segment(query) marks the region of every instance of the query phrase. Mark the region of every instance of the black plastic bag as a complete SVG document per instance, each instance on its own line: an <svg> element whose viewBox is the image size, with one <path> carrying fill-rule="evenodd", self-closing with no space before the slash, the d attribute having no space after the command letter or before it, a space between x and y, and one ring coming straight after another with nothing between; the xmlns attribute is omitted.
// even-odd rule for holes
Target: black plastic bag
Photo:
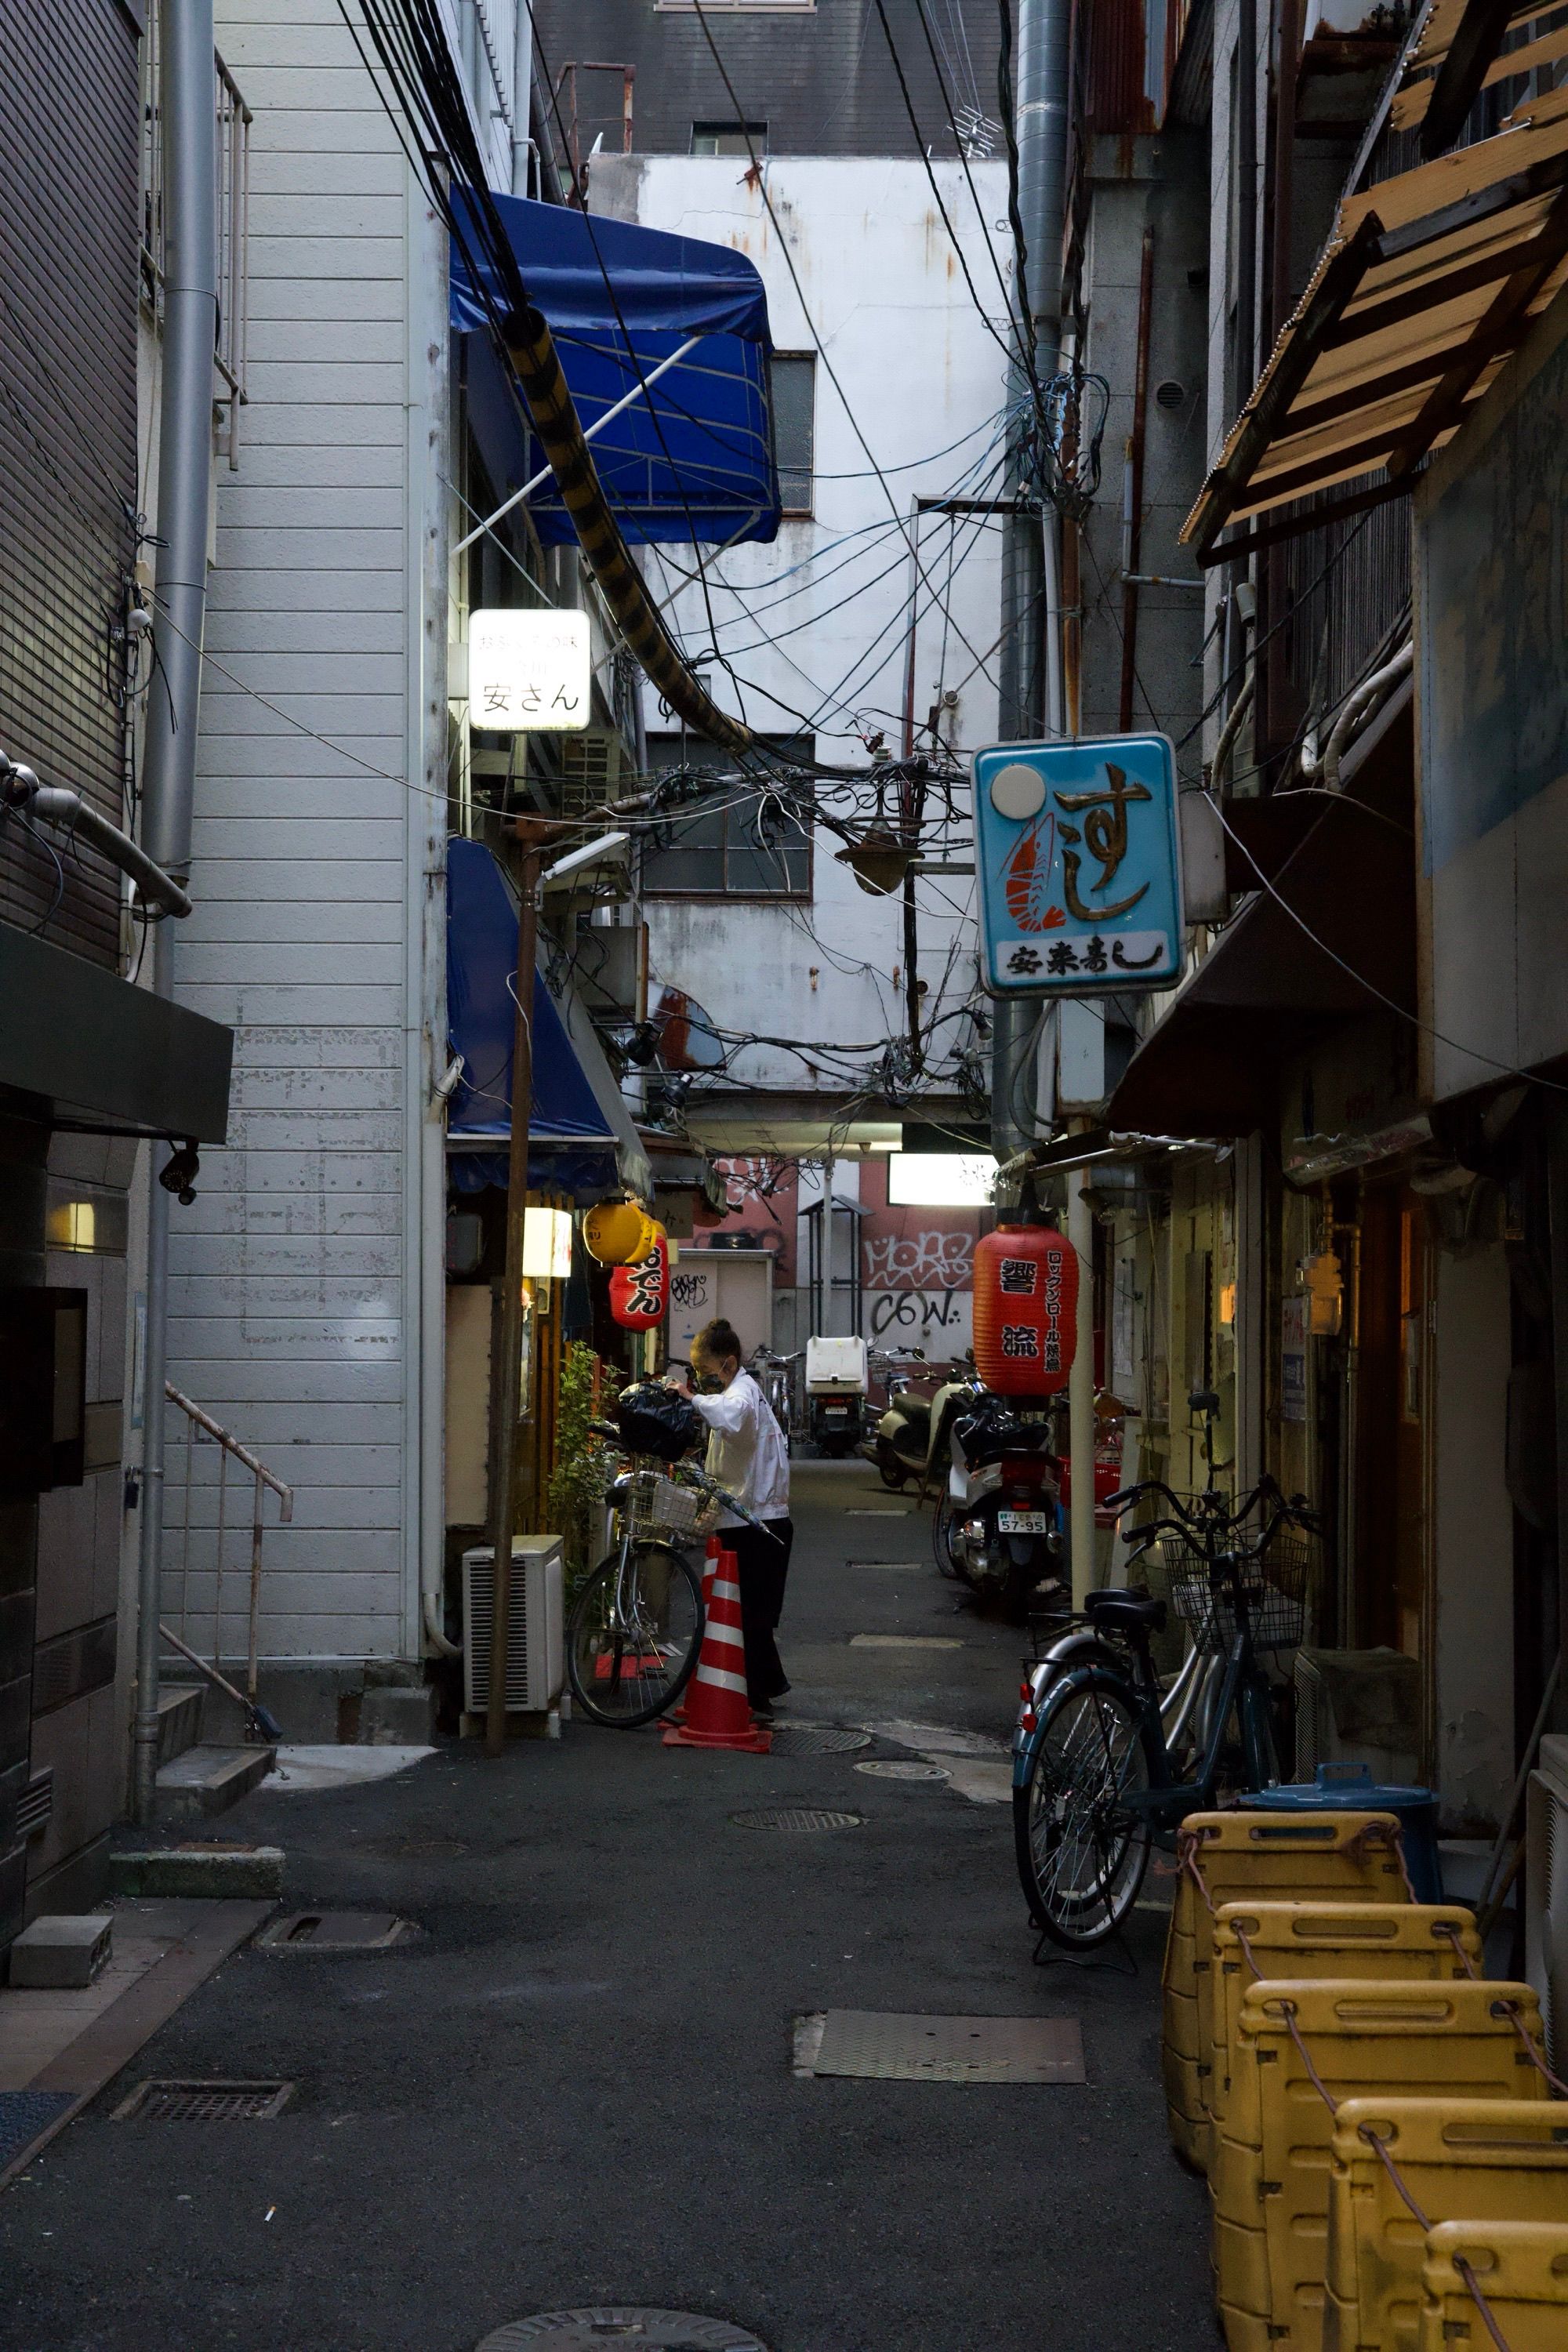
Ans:
<svg viewBox="0 0 1568 2352"><path fill-rule="evenodd" d="M624 1442L633 1451L672 1464L690 1451L702 1435L702 1424L692 1404L679 1392L655 1381L633 1385L621 1391L615 1416Z"/></svg>

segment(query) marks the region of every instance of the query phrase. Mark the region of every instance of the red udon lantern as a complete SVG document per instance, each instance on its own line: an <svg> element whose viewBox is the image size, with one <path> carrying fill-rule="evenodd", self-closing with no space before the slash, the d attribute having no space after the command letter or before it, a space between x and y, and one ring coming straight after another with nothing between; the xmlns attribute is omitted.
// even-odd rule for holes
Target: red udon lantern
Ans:
<svg viewBox="0 0 1568 2352"><path fill-rule="evenodd" d="M973 1342L976 1369L989 1390L1003 1396L1042 1396L1061 1389L1068 1381L1075 1351L1079 1268L1076 1255L1058 1229L1039 1226L1004 1226L977 1241L973 1264Z"/></svg>
<svg viewBox="0 0 1568 2352"><path fill-rule="evenodd" d="M661 1231L651 1252L632 1265L614 1267L610 1276L609 1303L613 1318L620 1327L637 1330L652 1328L663 1320L668 1306L668 1256L667 1244Z"/></svg>

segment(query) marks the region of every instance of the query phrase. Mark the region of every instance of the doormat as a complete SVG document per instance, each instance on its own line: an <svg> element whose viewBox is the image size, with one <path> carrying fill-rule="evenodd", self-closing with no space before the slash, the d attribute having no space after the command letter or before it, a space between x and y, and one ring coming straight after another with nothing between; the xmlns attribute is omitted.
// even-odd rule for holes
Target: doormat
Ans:
<svg viewBox="0 0 1568 2352"><path fill-rule="evenodd" d="M819 2076L961 2083L1015 2083L1042 2084L1084 2084L1086 2078L1079 2025L1076 2020L1060 2018L939 2016L829 2010L811 2072Z"/></svg>

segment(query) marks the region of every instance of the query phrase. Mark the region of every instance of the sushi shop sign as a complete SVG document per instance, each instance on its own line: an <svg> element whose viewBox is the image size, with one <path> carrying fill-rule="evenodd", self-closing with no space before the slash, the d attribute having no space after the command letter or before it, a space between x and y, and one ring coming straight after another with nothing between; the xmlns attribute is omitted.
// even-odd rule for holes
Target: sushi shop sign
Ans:
<svg viewBox="0 0 1568 2352"><path fill-rule="evenodd" d="M985 985L994 995L1092 995L1169 988L1182 970L1182 889L1174 756L1169 738L1151 734L993 746L975 754L973 803L982 907Z"/></svg>

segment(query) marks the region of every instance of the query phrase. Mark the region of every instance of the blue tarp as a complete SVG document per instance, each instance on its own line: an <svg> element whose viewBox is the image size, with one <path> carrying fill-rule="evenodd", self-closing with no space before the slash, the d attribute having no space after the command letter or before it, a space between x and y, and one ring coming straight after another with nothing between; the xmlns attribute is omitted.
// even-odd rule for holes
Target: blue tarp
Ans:
<svg viewBox="0 0 1568 2352"><path fill-rule="evenodd" d="M447 965L448 1027L453 1054L462 1055L465 1067L448 1110L448 1137L510 1142L514 1007L510 986L517 954L518 914L515 898L496 858L482 844L458 838L447 847ZM550 989L535 972L532 1012L532 1087L530 1130L531 1180L570 1190L604 1188L616 1180L616 1138L573 1049ZM505 1155L476 1155L488 1169L479 1182L505 1181ZM458 1190L475 1189L463 1173L468 1154L452 1160Z"/></svg>
<svg viewBox="0 0 1568 2352"><path fill-rule="evenodd" d="M764 290L753 263L726 247L498 193L493 199L510 236L526 288L552 331L580 419L586 428L694 334L703 339L693 351L610 424L591 444L606 495L627 542L772 541L780 520L779 485L773 454L768 388L771 345ZM537 444L518 426L503 458L492 433L484 437L485 453L502 497L520 487L544 463ZM450 294L451 324L465 335L485 329L489 316L455 242ZM544 543L573 543L575 535L552 482L532 496L529 509ZM506 303L483 273L499 310Z"/></svg>

